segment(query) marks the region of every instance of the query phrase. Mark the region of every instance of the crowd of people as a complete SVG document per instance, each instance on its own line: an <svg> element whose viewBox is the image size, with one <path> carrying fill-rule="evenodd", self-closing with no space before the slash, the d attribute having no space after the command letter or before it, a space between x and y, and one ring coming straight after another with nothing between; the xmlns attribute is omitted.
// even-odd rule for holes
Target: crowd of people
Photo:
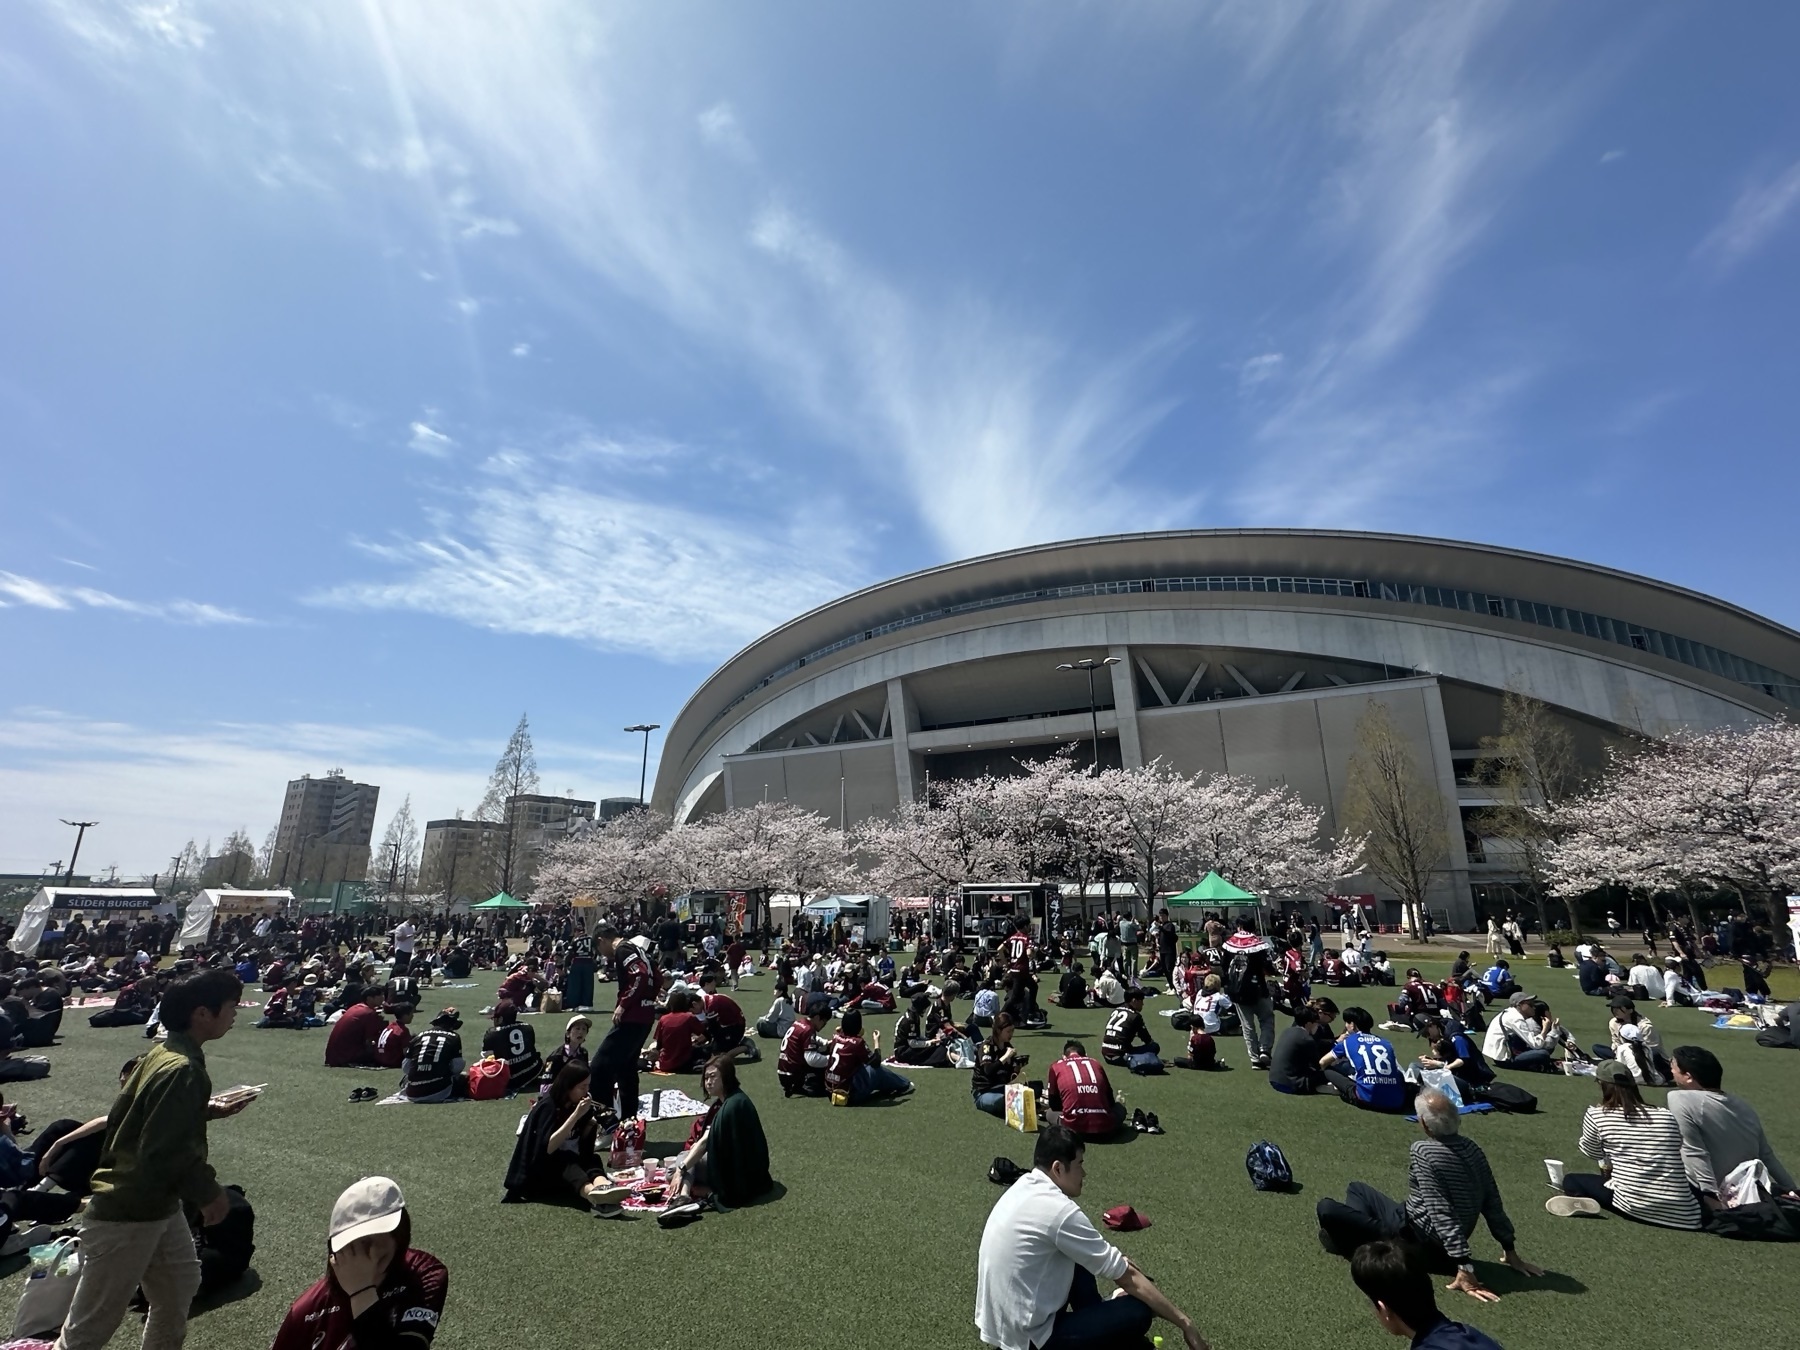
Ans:
<svg viewBox="0 0 1800 1350"><path fill-rule="evenodd" d="M57 961L24 961L0 978L0 1081L47 1074L48 1060L19 1052L54 1044L65 1011L93 998L92 1025L140 1027L153 1044L125 1065L114 1106L95 1121L57 1120L23 1143L24 1121L0 1106L0 1233L81 1218L83 1260L57 1350L103 1346L141 1297L147 1346L178 1347L211 1252L221 1271L251 1244L223 1234L250 1210L241 1192L220 1185L207 1160L207 1126L243 1112L256 1091L213 1092L203 1048L232 1030L246 989L264 995L255 1030L319 1031L323 1063L334 1068L399 1071L393 1100L417 1106L504 1094L524 1109L502 1180L505 1201L570 1206L618 1220L646 1193L666 1228L759 1201L773 1189L767 1135L738 1071L773 1040L780 1091L845 1107L899 1104L915 1087L898 1069L963 1069L976 1110L1001 1117L1028 1099L1039 1120L1033 1165L995 1206L980 1245L976 1322L984 1342L1014 1350L1141 1344L1156 1318L1203 1347L1196 1323L1097 1230L1079 1207L1089 1145L1164 1129L1156 1114L1130 1110L1110 1076L1233 1068L1225 1040L1240 1037L1247 1066L1284 1096L1333 1096L1361 1111L1416 1119L1402 1200L1360 1181L1316 1206L1320 1243L1345 1259L1381 1325L1426 1347L1492 1345L1436 1308L1431 1275L1478 1301L1497 1297L1477 1276L1472 1241L1484 1221L1507 1266L1533 1280L1485 1153L1460 1127L1469 1108L1530 1109L1517 1074L1555 1072L1592 1078L1597 1096L1570 1140L1594 1171L1549 1160L1553 1216L1601 1214L1683 1231L1753 1226L1756 1198L1800 1205L1800 1193L1749 1103L1724 1092L1721 1062L1703 1046L1667 1046L1649 1008L1756 1004L1756 989L1707 990L1700 943L1674 932L1660 969L1641 954L1617 962L1600 942L1577 945L1573 971L1552 945L1541 968L1574 975L1572 993L1606 998L1606 1040L1580 1045L1539 994L1521 924L1495 928L1483 970L1462 951L1443 980L1396 968L1355 923L1329 949L1316 922L1268 934L1210 915L1185 942L1166 912L1046 937L1011 919L987 922L974 945L918 931L910 961L823 925L729 936L668 918L642 925L538 915L521 942L449 922L405 920L384 934L361 924L228 921L209 948L169 955L147 931L144 946L100 956L70 926ZM411 1218L397 1182L368 1176L344 1192L330 1215L325 1273L290 1309L275 1348L428 1345L443 1312L448 1270L411 1244ZM641 1078L680 1075L698 1087L687 1137L666 1168L642 1167ZM484 968L500 976L476 1057L465 1054L459 1010L442 1005L417 1027L424 995ZM1073 1036L1034 1080L1018 1034L1049 1031L1053 1011L1104 1010L1097 1056ZM772 978L769 1010L752 1024L734 994L753 973ZM1769 1017L1758 1042L1786 1049L1800 1032L1800 1006ZM1163 993L1181 1052L1166 1054L1144 1010ZM536 1014L554 1015L557 1044L539 1046ZM897 1012L891 1047L865 1017ZM359 1078L352 1101L381 1095ZM1746 940L1745 968L1765 958Z"/></svg>

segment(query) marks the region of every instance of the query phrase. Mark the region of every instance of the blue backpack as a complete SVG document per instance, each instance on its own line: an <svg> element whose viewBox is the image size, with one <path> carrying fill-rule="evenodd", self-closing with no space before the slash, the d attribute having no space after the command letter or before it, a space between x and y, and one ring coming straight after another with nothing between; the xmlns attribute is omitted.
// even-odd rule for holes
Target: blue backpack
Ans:
<svg viewBox="0 0 1800 1350"><path fill-rule="evenodd" d="M1246 1167L1254 1188L1259 1191L1287 1190L1293 1185L1293 1172L1280 1147L1264 1139L1252 1145L1246 1157Z"/></svg>

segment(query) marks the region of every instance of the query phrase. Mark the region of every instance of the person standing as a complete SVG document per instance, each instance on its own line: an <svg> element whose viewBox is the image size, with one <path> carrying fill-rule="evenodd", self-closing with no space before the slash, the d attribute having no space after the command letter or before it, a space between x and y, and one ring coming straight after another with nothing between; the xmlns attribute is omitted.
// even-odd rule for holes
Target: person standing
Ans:
<svg viewBox="0 0 1800 1350"><path fill-rule="evenodd" d="M1140 933L1139 926L1133 914L1128 912L1119 922L1119 937L1122 944L1126 978L1134 983L1138 974L1138 951L1140 943Z"/></svg>
<svg viewBox="0 0 1800 1350"><path fill-rule="evenodd" d="M182 1202L195 1204L204 1227L224 1220L230 1204L208 1161L206 1123L238 1114L253 1098L245 1097L228 1104L214 1102L202 1046L227 1034L234 1023L243 986L231 969L210 969L173 985L162 998L162 1021L169 1031L167 1042L150 1050L126 1080L110 1111L81 1234L83 1262L73 1300L55 1350L102 1350L120 1325L139 1287L150 1304L142 1338L143 1350L176 1350L185 1343L188 1310L201 1281L201 1268Z"/></svg>
<svg viewBox="0 0 1800 1350"><path fill-rule="evenodd" d="M646 954L647 939L621 943L618 928L604 922L597 932L597 950L602 957L614 959L618 990L611 1028L592 1057L589 1093L599 1106L617 1110L621 1120L636 1115L639 1102L639 1056L657 1015L657 975Z"/></svg>

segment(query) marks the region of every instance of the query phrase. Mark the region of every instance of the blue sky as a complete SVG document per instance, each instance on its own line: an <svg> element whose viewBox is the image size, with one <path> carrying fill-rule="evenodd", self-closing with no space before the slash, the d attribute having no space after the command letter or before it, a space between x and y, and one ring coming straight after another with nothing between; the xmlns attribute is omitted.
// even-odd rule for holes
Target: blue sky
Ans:
<svg viewBox="0 0 1800 1350"><path fill-rule="evenodd" d="M23 0L0 8L0 502L0 870L34 870L68 853L62 816L96 819L82 862L154 871L186 840L272 825L286 778L339 765L432 817L470 806L520 710L530 711L547 790L635 794L635 720L668 722L714 663L782 618L892 573L1022 543L1123 529L1244 524L1382 528L1532 547L1656 575L1800 624L1786 547L1795 492L1793 295L1800 272L1800 13L1789 6L912 4L204 3Z"/></svg>

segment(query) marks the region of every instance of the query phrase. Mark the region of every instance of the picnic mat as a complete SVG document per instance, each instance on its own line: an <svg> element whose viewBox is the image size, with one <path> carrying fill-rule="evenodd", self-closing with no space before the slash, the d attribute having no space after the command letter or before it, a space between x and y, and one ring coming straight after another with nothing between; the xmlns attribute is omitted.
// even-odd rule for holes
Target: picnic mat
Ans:
<svg viewBox="0 0 1800 1350"><path fill-rule="evenodd" d="M1713 1026L1717 1029L1748 1030L1754 1031L1762 1029L1761 1023L1753 1015L1745 1013L1720 1014L1713 1022Z"/></svg>
<svg viewBox="0 0 1800 1350"><path fill-rule="evenodd" d="M707 1110L707 1103L690 1097L678 1089L664 1089L640 1095L638 1117L646 1122L700 1116ZM377 1102L383 1106L417 1104L407 1097L403 1089ZM456 1096L451 1102L463 1102L471 1099Z"/></svg>

